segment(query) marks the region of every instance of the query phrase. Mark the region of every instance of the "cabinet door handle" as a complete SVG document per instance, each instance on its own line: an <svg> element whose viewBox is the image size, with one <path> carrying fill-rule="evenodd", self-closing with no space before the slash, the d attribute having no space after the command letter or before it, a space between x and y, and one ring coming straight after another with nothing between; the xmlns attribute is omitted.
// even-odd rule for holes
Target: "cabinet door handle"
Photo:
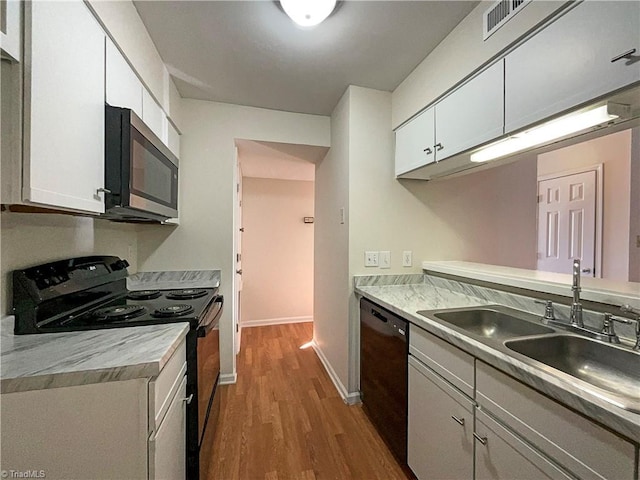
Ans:
<svg viewBox="0 0 640 480"><path fill-rule="evenodd" d="M464 426L465 422L465 419L463 418L459 418L453 415L450 417L459 424L459 425Z"/></svg>
<svg viewBox="0 0 640 480"><path fill-rule="evenodd" d="M186 404L190 404L193 398L193 393L187 397L182 399L182 401L186 402Z"/></svg>
<svg viewBox="0 0 640 480"><path fill-rule="evenodd" d="M443 143L438 143L434 146L436 149L436 151L440 151L444 148L442 144Z"/></svg>
<svg viewBox="0 0 640 480"><path fill-rule="evenodd" d="M636 52L636 48L633 48L623 53L613 57L610 62L613 63L622 59L625 58L632 56Z"/></svg>
<svg viewBox="0 0 640 480"><path fill-rule="evenodd" d="M479 436L476 432L473 432L473 437L483 445L486 445L487 443L487 438L486 436L484 437Z"/></svg>
<svg viewBox="0 0 640 480"><path fill-rule="evenodd" d="M423 151L428 155L432 154L432 149L430 147L426 147Z"/></svg>

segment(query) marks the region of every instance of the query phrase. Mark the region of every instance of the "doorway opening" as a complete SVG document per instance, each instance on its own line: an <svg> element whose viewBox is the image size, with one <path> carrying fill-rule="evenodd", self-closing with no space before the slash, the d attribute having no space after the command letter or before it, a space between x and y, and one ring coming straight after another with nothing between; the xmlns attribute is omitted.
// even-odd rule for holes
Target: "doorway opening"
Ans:
<svg viewBox="0 0 640 480"><path fill-rule="evenodd" d="M242 329L254 326L272 325L313 321L313 278L315 163L323 158L327 151L325 147L286 144L242 139L236 141L237 163L235 228L236 232L235 250L236 272L235 299L237 325L236 352L240 351Z"/></svg>

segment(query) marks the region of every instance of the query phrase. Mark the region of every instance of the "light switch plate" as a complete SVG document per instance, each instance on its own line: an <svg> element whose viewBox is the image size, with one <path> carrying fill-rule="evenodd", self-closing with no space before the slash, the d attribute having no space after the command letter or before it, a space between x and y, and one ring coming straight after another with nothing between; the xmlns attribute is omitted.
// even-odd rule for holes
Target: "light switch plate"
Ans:
<svg viewBox="0 0 640 480"><path fill-rule="evenodd" d="M389 269L390 267L390 251L381 251L380 250L379 255L380 268L385 269Z"/></svg>
<svg viewBox="0 0 640 480"><path fill-rule="evenodd" d="M412 251L403 251L402 258L402 263L403 267L411 267L412 265Z"/></svg>

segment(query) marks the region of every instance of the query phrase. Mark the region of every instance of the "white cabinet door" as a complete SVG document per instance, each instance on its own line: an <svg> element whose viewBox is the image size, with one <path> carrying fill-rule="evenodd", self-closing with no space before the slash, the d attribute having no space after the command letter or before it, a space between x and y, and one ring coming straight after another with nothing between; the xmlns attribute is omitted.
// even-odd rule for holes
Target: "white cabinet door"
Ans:
<svg viewBox="0 0 640 480"><path fill-rule="evenodd" d="M0 45L2 53L2 58L6 58L15 61L21 61L21 23L22 19L21 10L21 0L6 0L0 3L0 17L4 17L2 22L0 22Z"/></svg>
<svg viewBox="0 0 640 480"><path fill-rule="evenodd" d="M475 480L497 480L511 478L517 478L521 480L541 480L545 479L564 480L570 480L574 478L563 471L534 449L504 428L480 410L476 410L476 425L475 430L478 437L476 441L475 474Z"/></svg>
<svg viewBox="0 0 640 480"><path fill-rule="evenodd" d="M113 106L131 108L141 119L143 114L142 105L143 85L118 49L110 39L107 39L106 52L106 102Z"/></svg>
<svg viewBox="0 0 640 480"><path fill-rule="evenodd" d="M167 412L158 429L152 436L149 442L149 466L150 480L180 480L185 478L186 474L186 375L175 394Z"/></svg>
<svg viewBox="0 0 640 480"><path fill-rule="evenodd" d="M167 145L171 151L176 157L180 158L180 135L171 123L167 121L168 135L167 141Z"/></svg>
<svg viewBox="0 0 640 480"><path fill-rule="evenodd" d="M166 144L167 142L167 119L162 109L153 98L146 89L143 89L143 104L142 111L143 113L142 118L145 124Z"/></svg>
<svg viewBox="0 0 640 480"><path fill-rule="evenodd" d="M46 206L58 207L97 213L104 212L104 202L97 190L104 187L104 153L105 33L82 0L63 2L24 2L30 24L30 50L27 54L29 76L25 79L25 160L23 182L23 197L26 201Z"/></svg>
<svg viewBox="0 0 640 480"><path fill-rule="evenodd" d="M442 479L469 480L473 479L473 402L443 379L413 358L409 356L408 433L408 464L419 480Z"/></svg>
<svg viewBox="0 0 640 480"><path fill-rule="evenodd" d="M489 141L502 135L504 124L504 61L502 59L476 76L435 105L436 132L435 154L438 161Z"/></svg>
<svg viewBox="0 0 640 480"><path fill-rule="evenodd" d="M434 148L434 108L429 108L418 116L405 125L399 128L396 132L395 159L395 174L400 175L433 162L435 161Z"/></svg>
<svg viewBox="0 0 640 480"><path fill-rule="evenodd" d="M640 81L640 9L640 1L587 1L580 4L519 47L506 57L505 110L505 129L507 133L511 132L625 86ZM635 48L634 61L628 61L624 58L611 62L614 58Z"/></svg>

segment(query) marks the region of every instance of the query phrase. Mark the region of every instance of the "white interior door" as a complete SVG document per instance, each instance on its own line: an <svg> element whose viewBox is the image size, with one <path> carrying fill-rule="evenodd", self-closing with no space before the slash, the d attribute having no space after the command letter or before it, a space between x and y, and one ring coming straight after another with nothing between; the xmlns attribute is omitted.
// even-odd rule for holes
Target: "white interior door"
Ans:
<svg viewBox="0 0 640 480"><path fill-rule="evenodd" d="M581 262L583 276L595 276L596 256L596 170L546 179L538 181L538 257L537 270L571 274L572 270L572 259L579 258Z"/></svg>

